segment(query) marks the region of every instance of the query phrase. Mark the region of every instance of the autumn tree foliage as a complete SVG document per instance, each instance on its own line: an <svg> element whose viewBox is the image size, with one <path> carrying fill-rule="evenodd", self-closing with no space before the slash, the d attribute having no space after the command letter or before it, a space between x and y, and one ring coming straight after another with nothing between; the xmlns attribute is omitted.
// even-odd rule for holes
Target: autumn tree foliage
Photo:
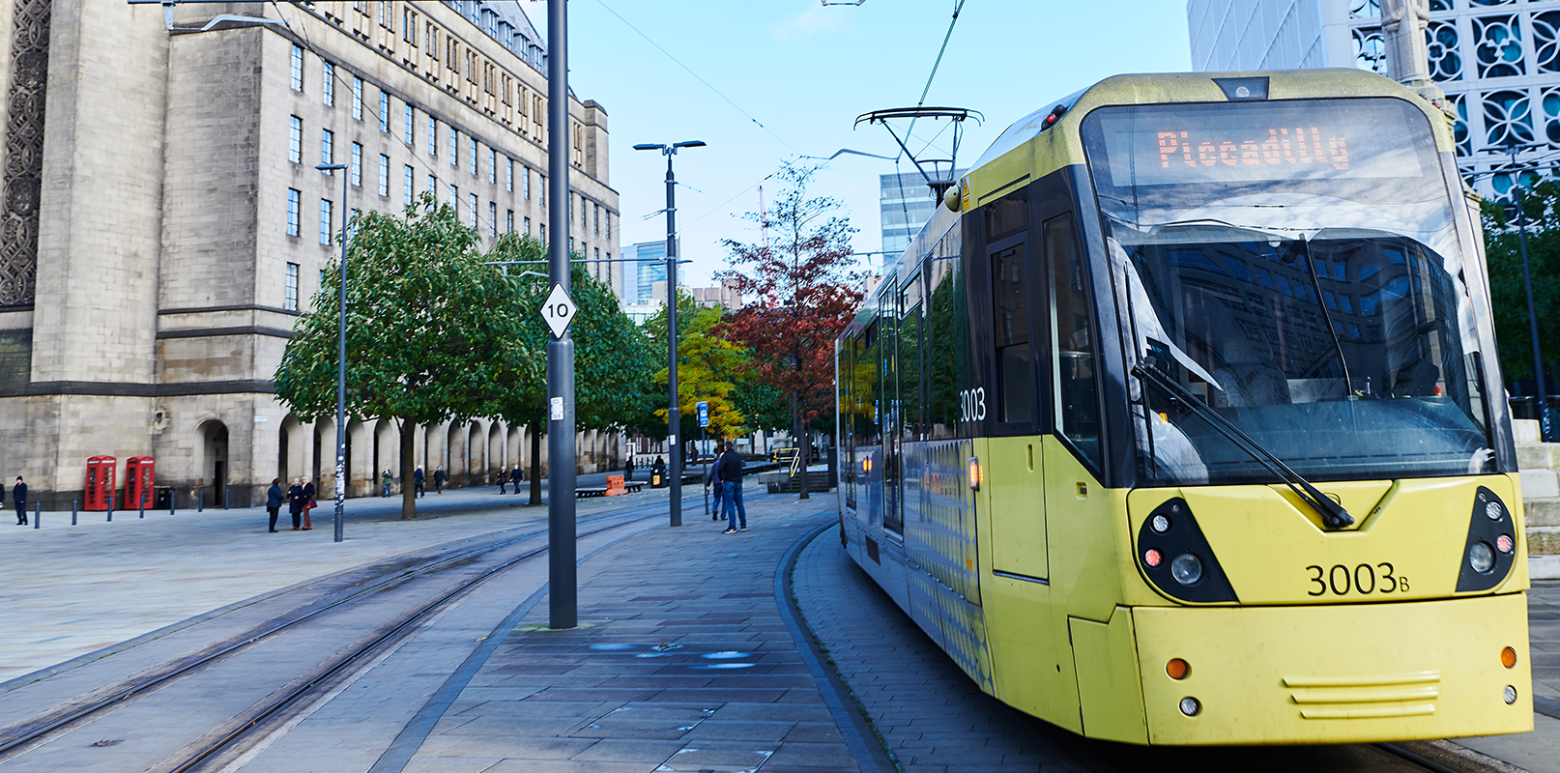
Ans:
<svg viewBox="0 0 1560 773"><path fill-rule="evenodd" d="M716 274L717 281L731 282L752 303L725 318L720 333L750 350L752 368L760 381L774 386L778 398L788 401L794 435L799 441L804 469L809 452L808 433L833 415L834 342L861 302L861 275L855 272L851 237L855 232L838 198L808 195L818 170L816 166L786 164L776 175L784 187L766 214L748 213L745 217L769 235L759 243L723 240L733 268ZM802 478L801 498L808 498L805 474Z"/></svg>

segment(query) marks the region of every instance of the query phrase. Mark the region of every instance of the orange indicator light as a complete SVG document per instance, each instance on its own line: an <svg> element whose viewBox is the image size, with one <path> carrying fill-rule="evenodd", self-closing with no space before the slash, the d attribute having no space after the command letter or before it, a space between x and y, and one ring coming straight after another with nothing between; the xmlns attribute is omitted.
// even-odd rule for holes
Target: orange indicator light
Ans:
<svg viewBox="0 0 1560 773"><path fill-rule="evenodd" d="M1185 678L1189 673L1189 664L1184 660L1179 658L1175 658L1168 661L1166 668L1166 672L1172 679L1181 680Z"/></svg>
<svg viewBox="0 0 1560 773"><path fill-rule="evenodd" d="M1509 646L1502 649L1501 654L1501 662L1503 666L1509 669L1515 666L1517 659L1517 655L1515 650Z"/></svg>

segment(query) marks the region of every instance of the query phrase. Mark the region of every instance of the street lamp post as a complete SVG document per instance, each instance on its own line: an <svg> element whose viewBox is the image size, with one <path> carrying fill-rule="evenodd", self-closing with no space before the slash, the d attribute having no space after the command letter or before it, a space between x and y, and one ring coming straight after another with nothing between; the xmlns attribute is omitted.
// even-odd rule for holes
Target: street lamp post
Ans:
<svg viewBox="0 0 1560 773"><path fill-rule="evenodd" d="M1535 302L1530 269L1521 175L1520 169L1513 177L1513 186L1516 192L1520 251L1523 269L1533 354L1533 362L1540 421L1540 439L1546 442L1553 441L1551 417L1548 405ZM1513 143L1504 148L1510 154L1512 168L1516 167L1518 151L1525 146Z"/></svg>
<svg viewBox="0 0 1560 773"><path fill-rule="evenodd" d="M673 170L673 159L679 148L705 147L707 143L697 140L665 144L637 144L632 147L637 150L659 150L667 157L666 190L667 242L666 250L667 282L669 390L668 435L671 461L670 466L670 526L682 526L681 510L682 457L678 437L680 426L678 384L677 274L675 212L675 178Z"/></svg>
<svg viewBox="0 0 1560 773"><path fill-rule="evenodd" d="M345 475L345 409L346 305L346 254L348 210L347 203L349 176L345 164L320 164L315 168L327 174L342 170L343 190L341 205L343 222L340 255L337 396L336 427L335 501L334 506L334 542L342 542L344 538L344 504L346 484Z"/></svg>

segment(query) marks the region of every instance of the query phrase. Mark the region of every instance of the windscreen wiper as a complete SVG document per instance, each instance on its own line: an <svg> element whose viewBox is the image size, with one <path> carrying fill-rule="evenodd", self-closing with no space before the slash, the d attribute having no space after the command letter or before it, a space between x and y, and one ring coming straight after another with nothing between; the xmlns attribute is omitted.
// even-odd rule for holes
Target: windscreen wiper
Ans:
<svg viewBox="0 0 1560 773"><path fill-rule="evenodd" d="M1354 524L1355 520L1340 504L1336 503L1291 469L1279 458L1254 440L1159 368L1156 359L1150 355L1133 367L1132 375L1164 391L1206 420L1216 430L1278 477L1319 515L1328 529L1338 530Z"/></svg>

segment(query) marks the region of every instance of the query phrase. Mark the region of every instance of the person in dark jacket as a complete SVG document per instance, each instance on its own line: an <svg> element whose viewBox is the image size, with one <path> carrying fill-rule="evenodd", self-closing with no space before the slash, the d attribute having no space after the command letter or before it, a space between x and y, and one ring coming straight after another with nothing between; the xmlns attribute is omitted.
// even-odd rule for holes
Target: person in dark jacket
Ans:
<svg viewBox="0 0 1560 773"><path fill-rule="evenodd" d="M306 500L301 478L295 478L287 492L287 497L292 523L292 530L300 530Z"/></svg>
<svg viewBox="0 0 1560 773"><path fill-rule="evenodd" d="M507 493L506 488L509 481L509 475L508 470L504 468L500 468L498 475L498 483L500 490L500 494Z"/></svg>
<svg viewBox="0 0 1560 773"><path fill-rule="evenodd" d="M18 519L18 525L28 525L29 522L26 510L28 489L21 476L17 476L13 491L13 499Z"/></svg>
<svg viewBox="0 0 1560 773"><path fill-rule="evenodd" d="M284 494L279 485L281 479L275 478L268 490L266 508L269 519L269 533L277 533L276 526L280 507L284 500Z"/></svg>
<svg viewBox="0 0 1560 773"><path fill-rule="evenodd" d="M706 494L713 486L714 492L714 498L711 511L712 521L723 519L729 511L729 506L723 508L722 504L725 500L724 491L719 473L719 467L718 463L711 466L706 476L705 485Z"/></svg>
<svg viewBox="0 0 1560 773"><path fill-rule="evenodd" d="M716 465L721 480L726 492L725 496L728 518L728 528L722 533L732 533L747 530L745 510L742 497L742 480L744 461L736 451L732 442L728 441L725 445L725 450Z"/></svg>
<svg viewBox="0 0 1560 773"><path fill-rule="evenodd" d="M635 467L632 455L630 455L627 460L626 465L625 481L632 481Z"/></svg>
<svg viewBox="0 0 1560 773"><path fill-rule="evenodd" d="M442 470L442 465L438 465L433 474L433 478L436 490L436 495L442 495L442 489L447 481L449 476Z"/></svg>
<svg viewBox="0 0 1560 773"><path fill-rule="evenodd" d="M316 488L313 482L306 478L304 478L302 493L304 501L303 518L302 530L312 530L311 515L312 509L317 506L316 495Z"/></svg>
<svg viewBox="0 0 1560 773"><path fill-rule="evenodd" d="M517 494L521 493L520 483L525 480L521 467L517 462L513 468L510 478L514 485L514 493Z"/></svg>
<svg viewBox="0 0 1560 773"><path fill-rule="evenodd" d="M425 495L425 474L420 464L415 470L414 475L415 496L420 498Z"/></svg>

